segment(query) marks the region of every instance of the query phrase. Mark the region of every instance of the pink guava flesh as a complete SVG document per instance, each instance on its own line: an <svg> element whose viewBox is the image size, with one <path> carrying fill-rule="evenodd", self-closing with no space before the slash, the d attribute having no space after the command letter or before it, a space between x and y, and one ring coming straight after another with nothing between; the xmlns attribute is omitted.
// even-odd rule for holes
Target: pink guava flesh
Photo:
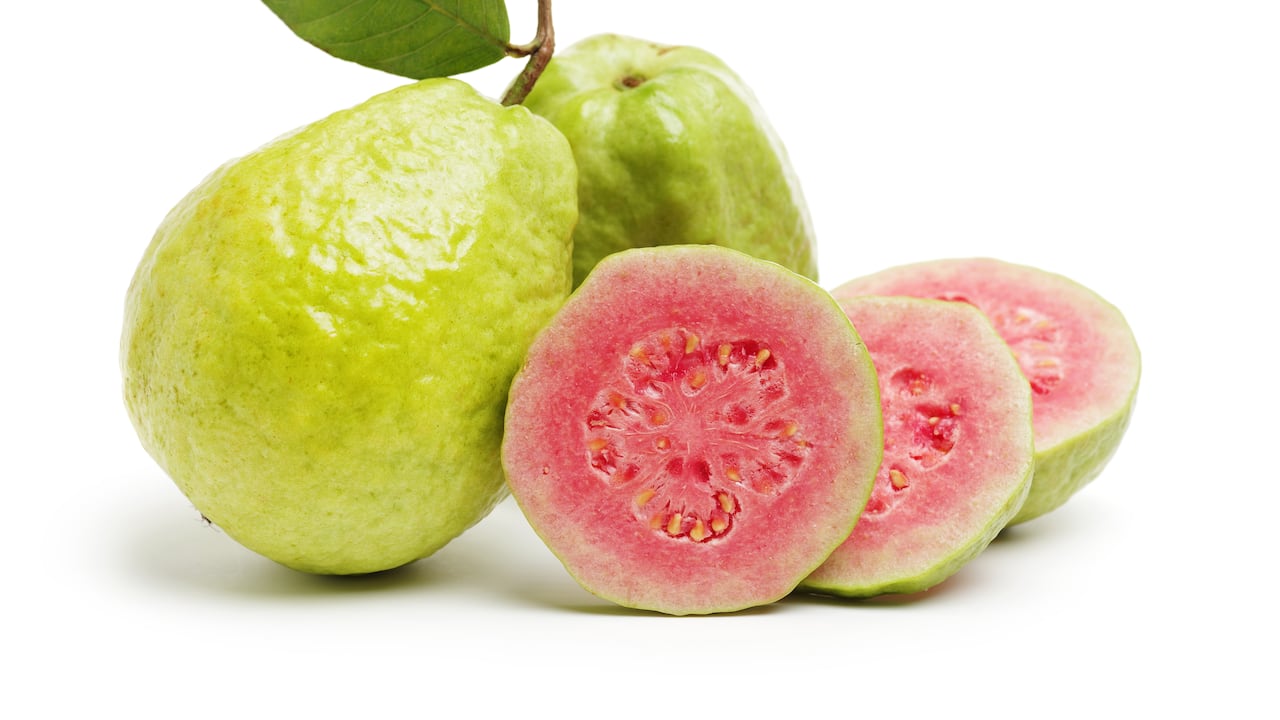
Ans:
<svg viewBox="0 0 1280 720"><path fill-rule="evenodd" d="M675 614L723 612L764 604L785 596L848 535L870 492L883 447L874 367L851 323L829 295L799 275L732 250L711 246L671 246L624 251L602 261L533 344L511 388L503 458L511 491L532 526L582 587L617 604Z"/></svg>
<svg viewBox="0 0 1280 720"><path fill-rule="evenodd" d="M840 301L869 349L878 374L883 415L885 451L872 494L851 536L803 584L806 588L853 596L916 592L938 584L982 551L1020 507L1030 486L1033 465L1032 402L1030 389L1006 345L982 313L969 305L911 298L856 297Z"/></svg>
<svg viewBox="0 0 1280 720"><path fill-rule="evenodd" d="M896 267L847 282L832 292L839 299L865 295L898 295L966 302L984 312L1013 352L1032 387L1037 470L1030 495L1013 523L1024 522L1056 508L1099 473L1114 452L1128 423L1141 371L1139 353L1133 334L1120 312L1092 291L1067 278L1035 268L987 258L937 260Z"/></svg>

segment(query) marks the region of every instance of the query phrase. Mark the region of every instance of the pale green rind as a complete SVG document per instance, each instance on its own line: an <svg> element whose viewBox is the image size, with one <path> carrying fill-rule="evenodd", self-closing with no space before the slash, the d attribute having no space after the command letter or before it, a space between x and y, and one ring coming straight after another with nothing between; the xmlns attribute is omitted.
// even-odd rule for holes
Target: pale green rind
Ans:
<svg viewBox="0 0 1280 720"><path fill-rule="evenodd" d="M504 109L456 80L432 80L403 86L295 132L215 171L170 212L147 249L128 292L121 349L125 402L143 444L202 514L248 548L290 567L315 573L366 573L392 568L429 555L484 516L505 493L499 455L506 390L534 334L561 305L571 286L570 242L576 211L574 166L567 142L552 126L523 108Z"/></svg>
<svg viewBox="0 0 1280 720"><path fill-rule="evenodd" d="M569 138L578 165L581 219L575 232L574 279L576 287L603 256L629 248L678 244L720 244L774 262L816 280L815 234L800 187L781 142L749 89L723 62L709 53L692 47L668 47L624 36L601 35L578 42L554 57L523 104L552 121ZM640 82L633 88L623 84L627 77Z"/></svg>
<svg viewBox="0 0 1280 720"><path fill-rule="evenodd" d="M1014 525L1037 518L1063 505L1077 492L1100 475L1120 445L1130 422L1136 402L1137 388L1137 383L1121 411L1086 431L1052 447L1036 453L1035 481L1025 503L1009 524Z"/></svg>
<svg viewBox="0 0 1280 720"><path fill-rule="evenodd" d="M836 581L809 577L800 585L800 589L815 592L849 598L866 598L889 594L908 594L921 592L934 587L957 573L960 569L982 553L1006 526L1010 525L1027 498L1035 471L1034 466L1029 465L1019 488L982 529L954 553L923 573L872 584L854 586Z"/></svg>

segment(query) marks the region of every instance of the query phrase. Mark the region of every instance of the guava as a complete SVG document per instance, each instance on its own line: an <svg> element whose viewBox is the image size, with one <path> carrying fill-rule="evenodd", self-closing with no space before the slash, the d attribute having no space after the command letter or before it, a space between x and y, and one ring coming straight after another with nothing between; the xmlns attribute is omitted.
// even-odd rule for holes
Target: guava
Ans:
<svg viewBox="0 0 1280 720"><path fill-rule="evenodd" d="M580 220L574 236L574 279L577 286L603 256L628 248L675 244L717 244L775 262L815 280L817 276L814 232L802 191L780 139L750 89L721 59L695 47L661 45L635 38L609 34L585 38L554 56L523 104L552 121L569 139L579 170Z"/></svg>
<svg viewBox="0 0 1280 720"><path fill-rule="evenodd" d="M512 494L531 526L584 589L619 605L676 615L726 612L766 604L785 596L848 536L870 492L884 447L874 366L853 326L829 294L809 280L778 265L718 246L668 246L627 250L604 258L536 339L511 388L502 456Z"/></svg>
<svg viewBox="0 0 1280 720"><path fill-rule="evenodd" d="M879 380L884 425L885 451L872 494L850 537L801 585L807 589L854 597L922 591L940 583L982 552L1020 508L1031 485L1034 456L1031 389L1004 341L981 311L966 304L901 297L848 297L840 302L871 353Z"/></svg>
<svg viewBox="0 0 1280 720"><path fill-rule="evenodd" d="M1134 334L1120 311L1095 292L1062 275L1038 268L990 258L956 258L933 260L890 268L843 284L832 292L840 299L860 295L903 295L965 302L982 309L1011 348L1033 391L1036 467L1029 497L1010 525L1023 523L1056 509L1100 474L1119 446L1133 413L1140 376L1140 353Z"/></svg>
<svg viewBox="0 0 1280 720"><path fill-rule="evenodd" d="M552 125L521 107L503 108L457 80L428 80L397 88L289 134L214 171L169 212L146 250L128 290L122 340L123 397L142 443L200 513L246 547L289 567L314 573L355 574L394 568L430 554L483 517L506 494L499 456L506 389L534 335L571 291L571 231L577 214L575 169L568 143Z"/></svg>

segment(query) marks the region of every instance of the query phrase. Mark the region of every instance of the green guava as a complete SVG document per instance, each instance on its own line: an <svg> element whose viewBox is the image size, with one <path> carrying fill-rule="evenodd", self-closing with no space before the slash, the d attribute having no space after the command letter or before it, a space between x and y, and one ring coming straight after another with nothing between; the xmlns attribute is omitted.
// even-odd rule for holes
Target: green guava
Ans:
<svg viewBox="0 0 1280 720"><path fill-rule="evenodd" d="M538 336L511 387L502 457L511 492L535 531L584 589L620 605L672 614L707 614L764 605L788 594L848 536L871 490L883 450L880 406L874 366L851 323L829 294L812 282L776 264L717 246L672 246L628 250L605 257Z"/></svg>
<svg viewBox="0 0 1280 720"><path fill-rule="evenodd" d="M248 548L296 570L333 574L367 573L393 568L429 555L483 517L505 493L499 453L506 389L535 333L557 310L571 290L571 233L577 213L575 168L567 142L551 124L521 107L503 108L457 80L427 80L398 88L289 134L216 170L169 212L146 250L128 290L122 342L123 397L142 443L200 513Z"/></svg>
<svg viewBox="0 0 1280 720"><path fill-rule="evenodd" d="M849 281L832 291L840 299L861 295L902 295L965 302L983 311L1012 350L1033 391L1036 466L1030 494L1010 525L1029 521L1057 508L1100 474L1117 449L1130 423L1140 378L1140 353L1135 337L1120 311L1093 291L1068 278L1037 268L989 258L959 258L933 260L896 267Z"/></svg>
<svg viewBox="0 0 1280 720"><path fill-rule="evenodd" d="M922 591L940 583L981 553L1023 505L1031 484L1034 456L1031 389L1008 347L982 312L969 305L911 297L847 297L840 302L865 342L877 370L884 422L885 451L872 495L850 537L801 585L807 589L853 597Z"/></svg>
<svg viewBox="0 0 1280 720"><path fill-rule="evenodd" d="M717 244L769 260L816 280L815 237L802 192L782 144L750 90L718 57L697 48L666 46L620 35L602 35L585 39L556 54L523 104L552 121L569 138L579 170L580 221L574 235L574 278L576 287L602 257L627 248L677 244Z"/></svg>

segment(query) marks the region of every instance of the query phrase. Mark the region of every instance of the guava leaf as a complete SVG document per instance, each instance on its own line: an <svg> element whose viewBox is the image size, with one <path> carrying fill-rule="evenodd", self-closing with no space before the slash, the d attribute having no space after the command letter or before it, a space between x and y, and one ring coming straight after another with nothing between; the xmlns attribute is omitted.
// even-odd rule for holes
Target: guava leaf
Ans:
<svg viewBox="0 0 1280 720"><path fill-rule="evenodd" d="M298 36L333 56L387 72L415 79L450 76L484 67L504 57L510 35L509 20L504 0L262 0Z"/></svg>

